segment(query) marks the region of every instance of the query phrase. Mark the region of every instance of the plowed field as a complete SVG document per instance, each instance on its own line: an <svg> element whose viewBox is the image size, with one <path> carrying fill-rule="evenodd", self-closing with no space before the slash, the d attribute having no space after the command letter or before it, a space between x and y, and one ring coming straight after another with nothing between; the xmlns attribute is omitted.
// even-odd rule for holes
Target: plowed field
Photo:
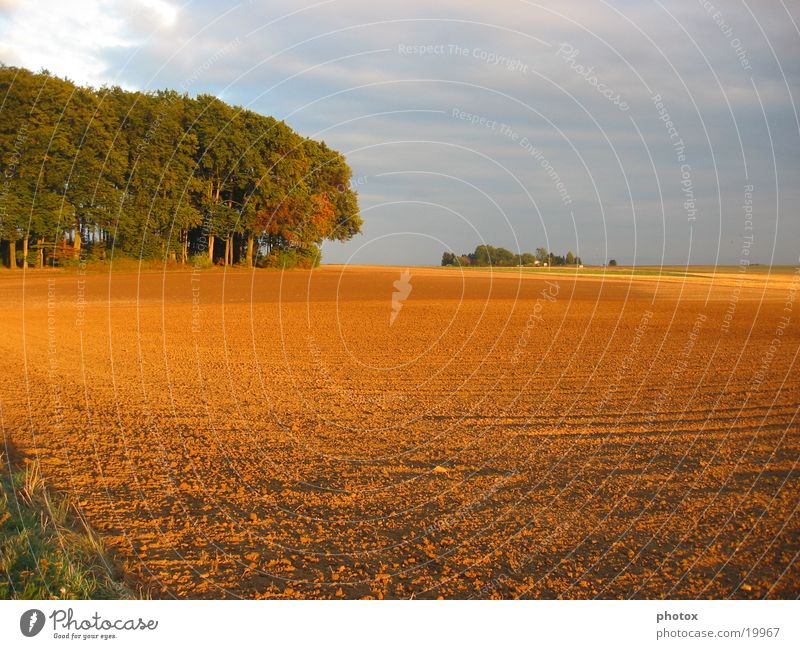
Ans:
<svg viewBox="0 0 800 649"><path fill-rule="evenodd" d="M68 492L134 578L162 597L607 598L797 597L800 593L800 468L800 403L798 274L736 273L634 278L411 268L410 287L391 299L404 268L324 267L314 271L214 271L136 274L4 273L0 278L0 423L6 443L17 457L38 458L49 486Z"/></svg>

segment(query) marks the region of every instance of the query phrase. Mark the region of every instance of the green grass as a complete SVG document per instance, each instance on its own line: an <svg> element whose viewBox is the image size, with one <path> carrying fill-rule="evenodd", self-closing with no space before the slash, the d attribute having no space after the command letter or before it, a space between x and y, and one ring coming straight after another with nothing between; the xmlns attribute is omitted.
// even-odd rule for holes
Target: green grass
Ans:
<svg viewBox="0 0 800 649"><path fill-rule="evenodd" d="M654 276L691 277L708 276L708 274L702 274L674 269L616 267L598 268L580 268L563 266L545 267L496 267L464 266L463 269L467 271L474 270L489 270L497 272L536 273L546 275L556 274L561 275L594 275L617 276Z"/></svg>
<svg viewBox="0 0 800 649"><path fill-rule="evenodd" d="M590 275L614 277L645 276L686 277L711 277L716 273L739 273L741 269L737 266L691 266L686 269L674 266L661 268L657 267L589 267L581 268L565 266L537 267L515 267L463 266L462 270L489 270L496 272L536 273L546 275ZM764 274L771 273L776 274L794 272L795 268L791 266L781 265L752 265L743 273L748 274ZM457 269L457 266L443 268Z"/></svg>
<svg viewBox="0 0 800 649"><path fill-rule="evenodd" d="M111 560L100 539L67 497L51 492L46 488L37 462L28 463L23 470L9 469L9 462L0 453L0 599L117 599L132 598L133 594L123 581L119 570Z"/></svg>

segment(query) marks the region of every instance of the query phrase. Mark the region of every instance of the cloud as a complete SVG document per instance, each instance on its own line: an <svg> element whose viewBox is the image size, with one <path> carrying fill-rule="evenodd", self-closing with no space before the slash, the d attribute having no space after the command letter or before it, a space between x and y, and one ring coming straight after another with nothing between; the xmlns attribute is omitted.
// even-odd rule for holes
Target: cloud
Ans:
<svg viewBox="0 0 800 649"><path fill-rule="evenodd" d="M545 238L556 250L579 249L586 261L602 261L607 254L622 260L659 261L664 247L668 261L737 263L742 239L742 187L752 182L759 216L753 259L794 261L793 241L800 239L800 223L790 215L800 163L796 89L800 80L799 36L783 5L727 5L709 12L702 2L643 3L633 0L570 2L509 0L493 3L333 0L231 4L199 0L181 6L161 0L114 0L104 3L4 3L3 60L94 84L110 82L141 89L172 87L193 93L212 92L231 102L281 118L306 135L320 137L347 154L356 174L369 180L360 193L366 217L363 239L325 247L328 261L342 261L358 249L366 262L398 257L398 263L434 263L429 244L386 251L393 231L417 231L446 238L455 250L471 250L481 237L494 244L535 249ZM442 210L407 206L421 197L459 213L476 227L455 227ZM478 200L460 181L478 186L508 214L509 228L485 199ZM687 219L684 165L688 165L698 219ZM673 138L653 99L658 93L677 138ZM556 188L553 173L569 189L570 205ZM477 118L479 123L453 117L454 108ZM431 174L422 179L413 177L414 170ZM715 259L718 240L725 242ZM406 207L379 207L386 202Z"/></svg>
<svg viewBox="0 0 800 649"><path fill-rule="evenodd" d="M65 76L80 83L95 84L111 81L106 56L111 49L124 49L130 51L142 45L148 37L175 24L178 10L163 0L112 0L101 3L91 0L73 0L69 2L34 1L28 2L5 2L3 8L7 19L1 31L5 45L3 53L4 59L35 70L46 69L60 76Z"/></svg>

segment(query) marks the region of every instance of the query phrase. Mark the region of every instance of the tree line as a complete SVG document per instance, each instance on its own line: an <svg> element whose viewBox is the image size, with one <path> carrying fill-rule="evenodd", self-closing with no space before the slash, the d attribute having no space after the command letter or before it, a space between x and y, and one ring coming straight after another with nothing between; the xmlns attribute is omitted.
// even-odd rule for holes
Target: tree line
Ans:
<svg viewBox="0 0 800 649"><path fill-rule="evenodd" d="M499 266L503 267L520 266L547 266L582 265L581 258L569 251L563 256L555 254L542 247L537 248L535 253L526 252L518 254L501 247L496 247L488 245L478 245L473 253L467 253L459 256L451 252L443 252L441 266Z"/></svg>
<svg viewBox="0 0 800 649"><path fill-rule="evenodd" d="M0 65L0 245L4 264L10 268L64 264L79 259L105 259L118 254L182 263L316 266L322 240L346 240L360 232L361 224L356 193L350 187L351 171L343 156L323 143L298 135L282 121L229 105L212 95L189 96L175 91L131 92L117 87L89 88L40 72Z"/></svg>

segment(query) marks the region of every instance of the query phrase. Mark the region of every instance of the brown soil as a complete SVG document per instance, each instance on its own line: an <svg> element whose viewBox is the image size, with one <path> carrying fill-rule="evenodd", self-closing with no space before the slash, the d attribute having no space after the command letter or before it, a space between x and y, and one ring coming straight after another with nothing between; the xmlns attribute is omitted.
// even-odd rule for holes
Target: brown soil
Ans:
<svg viewBox="0 0 800 649"><path fill-rule="evenodd" d="M797 597L800 593L798 491L800 377L796 365L800 339L799 275L613 279L411 268L411 291L390 327L393 289L402 269L326 267L312 272L247 271L149 274L5 273L0 276L0 424L7 442L40 461L50 485L71 493L132 574L166 597L618 598Z"/></svg>

